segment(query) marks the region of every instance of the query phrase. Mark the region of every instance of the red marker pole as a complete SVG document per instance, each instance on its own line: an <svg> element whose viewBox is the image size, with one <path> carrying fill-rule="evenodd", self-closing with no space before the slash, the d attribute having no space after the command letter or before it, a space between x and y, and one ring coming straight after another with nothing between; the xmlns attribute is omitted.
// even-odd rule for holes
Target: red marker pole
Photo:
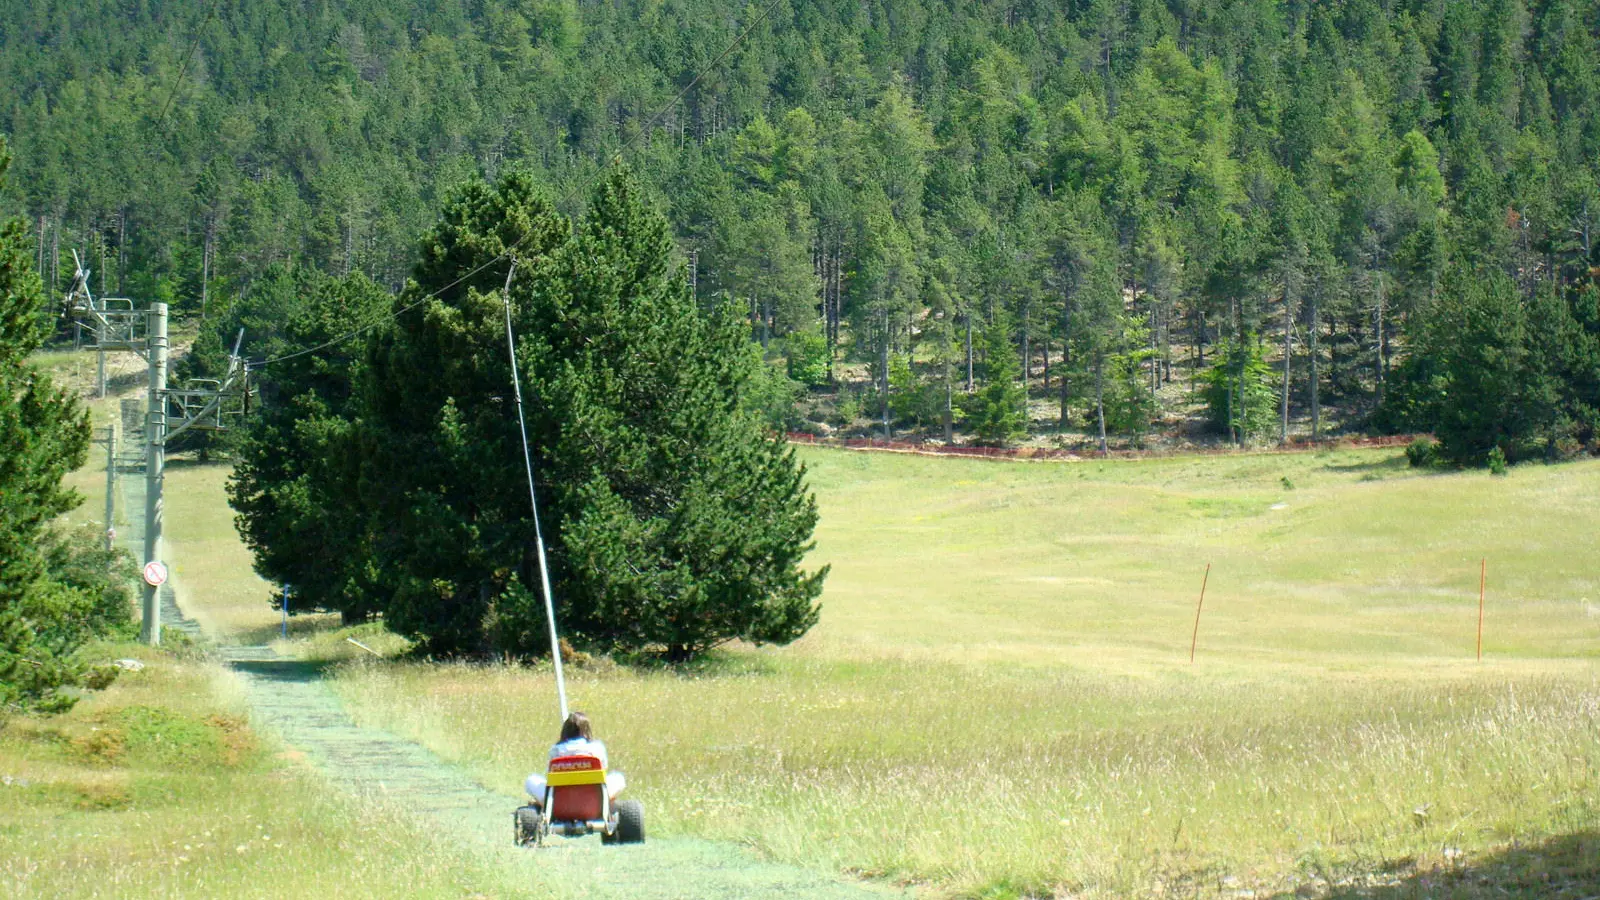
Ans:
<svg viewBox="0 0 1600 900"><path fill-rule="evenodd" d="M1203 603L1204 596L1209 576L1210 563L1207 563L1203 580L1197 608L1191 644L1191 665L1195 660L1195 655L1197 643L1198 629Z"/></svg>
<svg viewBox="0 0 1600 900"><path fill-rule="evenodd" d="M1480 577L1480 601L1477 632L1477 658L1481 663L1482 653L1482 641L1485 591L1486 583L1486 558L1482 558L1481 562Z"/></svg>

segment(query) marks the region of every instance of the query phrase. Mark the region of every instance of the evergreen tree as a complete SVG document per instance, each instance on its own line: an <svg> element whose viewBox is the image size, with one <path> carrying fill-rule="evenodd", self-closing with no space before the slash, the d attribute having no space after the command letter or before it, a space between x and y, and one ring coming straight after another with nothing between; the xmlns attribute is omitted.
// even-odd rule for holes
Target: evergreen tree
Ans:
<svg viewBox="0 0 1600 900"><path fill-rule="evenodd" d="M981 442L1002 447L1026 434L1028 421L1025 392L1021 383L1021 372L1015 348L1009 338L1009 331L1002 316L984 331L985 383L981 389L964 399L962 409L967 419L966 426Z"/></svg>
<svg viewBox="0 0 1600 900"><path fill-rule="evenodd" d="M283 360L261 370L256 379L262 401L238 442L238 458L227 487L241 537L254 554L256 572L292 593L292 612L338 611L346 623L361 621L382 607L381 569L370 566L374 530L361 501L363 492L382 489L360 481L359 409L353 387L362 366L361 342L329 343L352 330L378 327L391 309L392 298L360 273L338 280L307 274L292 279L303 303L282 326ZM288 355L315 348L315 353Z"/></svg>
<svg viewBox="0 0 1600 900"><path fill-rule="evenodd" d="M77 584L61 577L61 568L72 565L72 552L51 552L53 520L81 503L78 493L62 485L62 477L85 462L90 437L88 415L78 402L30 363L27 356L42 345L48 333L46 302L23 222L12 220L0 224L0 712L20 708L63 709L73 700L58 691L77 682L79 671L74 652L94 631L88 626L95 610L102 607L103 584ZM0 139L0 186L4 185L10 161L5 142Z"/></svg>
<svg viewBox="0 0 1600 900"><path fill-rule="evenodd" d="M686 660L730 639L787 644L814 625L825 569L810 574L799 568L818 515L793 452L739 398L755 374L746 339L731 310L700 314L671 260L671 241L665 220L649 208L633 175L619 169L606 176L565 256L567 279L548 294L550 317L536 316L526 344L530 387L550 408L560 434L548 452L556 476L554 496L566 566L562 587L592 640L629 650L660 648L669 660Z"/></svg>
<svg viewBox="0 0 1600 900"><path fill-rule="evenodd" d="M1227 340L1219 347L1216 364L1206 373L1204 395L1212 423L1239 444L1266 438L1275 430L1277 414L1277 399L1273 384L1273 374L1265 359L1263 346L1252 334L1241 341Z"/></svg>
<svg viewBox="0 0 1600 900"><path fill-rule="evenodd" d="M744 395L764 375L737 312L699 309L672 257L666 222L647 205L633 176L619 170L606 176L575 236L522 176L468 188L429 241L415 290L438 290L480 266L485 272L443 292L377 342L361 375L368 483L388 485L374 503L374 565L393 573L396 588L385 606L386 621L440 653L547 650L532 525L510 392L498 255L520 262L510 292L541 502L562 628L581 644L623 651L657 650L672 660L688 659L730 639L786 644L813 625L824 573L800 569L817 515L795 458Z"/></svg>

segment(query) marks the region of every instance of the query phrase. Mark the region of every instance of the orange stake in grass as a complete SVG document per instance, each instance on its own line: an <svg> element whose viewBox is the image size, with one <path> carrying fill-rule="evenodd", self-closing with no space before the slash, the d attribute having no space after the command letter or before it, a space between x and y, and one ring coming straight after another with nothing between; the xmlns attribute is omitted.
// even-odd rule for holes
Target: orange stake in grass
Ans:
<svg viewBox="0 0 1600 900"><path fill-rule="evenodd" d="M1486 577L1486 558L1482 558L1481 562L1480 577L1480 604L1478 613L1477 642L1477 658L1481 663L1482 653L1482 642Z"/></svg>
<svg viewBox="0 0 1600 900"><path fill-rule="evenodd" d="M1210 564L1208 562L1203 577L1202 588L1197 605L1196 617L1194 627L1191 644L1191 665L1195 660L1195 654L1197 643L1198 627L1203 604L1204 596L1209 575Z"/></svg>

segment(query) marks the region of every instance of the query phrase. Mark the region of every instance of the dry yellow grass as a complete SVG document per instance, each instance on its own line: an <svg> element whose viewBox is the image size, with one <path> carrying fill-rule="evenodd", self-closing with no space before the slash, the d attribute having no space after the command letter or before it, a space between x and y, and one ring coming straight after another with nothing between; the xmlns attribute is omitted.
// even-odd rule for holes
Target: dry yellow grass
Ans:
<svg viewBox="0 0 1600 900"><path fill-rule="evenodd" d="M1048 465L808 452L823 514L814 561L833 563L821 626L791 649L736 650L703 671L649 674L607 669L572 674L573 704L590 712L651 813L653 829L748 842L776 858L915 881L963 895L1207 896L1358 881L1388 869L1480 858L1509 842L1600 832L1600 595L1587 564L1600 512L1592 502L1597 463L1516 469L1510 478L1411 472L1388 451ZM338 688L365 720L414 737L513 796L555 729L550 677L528 668L365 663L343 669ZM1490 623L1484 664L1473 662L1478 558L1491 557ZM1187 664L1195 597L1205 561L1214 563L1198 665Z"/></svg>
<svg viewBox="0 0 1600 900"><path fill-rule="evenodd" d="M823 512L814 561L833 563L821 626L791 649L736 649L700 672L634 673L610 668L572 673L573 703L593 713L659 834L687 833L748 843L776 859L927 883L938 892L1002 897L1070 892L1091 896L1224 895L1246 888L1271 891L1368 878L1383 870L1480 859L1511 842L1600 832L1600 675L1600 589L1588 564L1600 512L1591 486L1600 464L1518 468L1505 480L1478 473L1425 474L1408 470L1394 453L1352 452L1049 465L808 452ZM337 687L363 720L413 737L513 796L553 732L552 683L539 669L358 662L343 670ZM168 536L189 605L225 633L259 641L275 635L278 620L231 529L220 467L176 467L170 472ZM1473 662L1478 558L1491 559L1486 662ZM1213 564L1197 666L1187 664L1194 600L1205 561ZM309 629L287 649L328 656L343 644Z"/></svg>

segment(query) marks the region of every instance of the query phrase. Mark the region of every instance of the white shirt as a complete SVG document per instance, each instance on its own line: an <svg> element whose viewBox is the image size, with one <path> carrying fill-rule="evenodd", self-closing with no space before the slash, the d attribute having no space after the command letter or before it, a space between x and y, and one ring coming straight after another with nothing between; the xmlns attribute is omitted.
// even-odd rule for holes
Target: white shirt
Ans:
<svg viewBox="0 0 1600 900"><path fill-rule="evenodd" d="M577 737L566 741L559 742L552 747L550 753L550 759L567 756L592 756L599 759L603 768L609 768L606 748L602 741L596 740L587 740L581 737Z"/></svg>

